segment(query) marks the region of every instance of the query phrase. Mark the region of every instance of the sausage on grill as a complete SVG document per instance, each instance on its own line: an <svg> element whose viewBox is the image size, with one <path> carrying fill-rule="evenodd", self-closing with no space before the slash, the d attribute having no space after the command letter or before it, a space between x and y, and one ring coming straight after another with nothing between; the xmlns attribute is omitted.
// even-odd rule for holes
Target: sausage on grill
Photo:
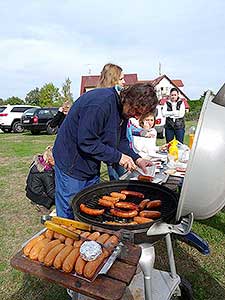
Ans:
<svg viewBox="0 0 225 300"><path fill-rule="evenodd" d="M136 210L131 210L125 211L118 209L111 209L110 212L113 216L115 216L123 218L132 218L138 215L138 211Z"/></svg>
<svg viewBox="0 0 225 300"><path fill-rule="evenodd" d="M140 217L150 218L152 219L156 219L161 217L161 213L158 211L149 211L145 210L143 211L142 211L139 213Z"/></svg>
<svg viewBox="0 0 225 300"><path fill-rule="evenodd" d="M146 208L148 209L160 207L162 202L160 201L162 200L152 200L154 201L150 201L148 204L147 202Z"/></svg>
<svg viewBox="0 0 225 300"><path fill-rule="evenodd" d="M153 222L153 219L143 217L137 216L135 218L134 216L134 221L138 223L136 224L142 224L150 222Z"/></svg>
<svg viewBox="0 0 225 300"><path fill-rule="evenodd" d="M143 193L134 191L126 190L121 190L121 193L126 195L127 196L131 196L141 198L145 199L143 198L145 197Z"/></svg>
<svg viewBox="0 0 225 300"><path fill-rule="evenodd" d="M138 206L134 203L130 202L119 202L115 204L115 207L119 208L128 209L134 210L138 210Z"/></svg>
<svg viewBox="0 0 225 300"><path fill-rule="evenodd" d="M139 209L142 210L143 210L150 201L150 199L146 199L142 200L139 204Z"/></svg>
<svg viewBox="0 0 225 300"><path fill-rule="evenodd" d="M118 202L120 199L117 197L106 196L102 196L102 199L113 202L114 203Z"/></svg>
<svg viewBox="0 0 225 300"><path fill-rule="evenodd" d="M106 207L110 208L114 207L114 203L111 201L99 198L101 199L98 200L98 204L103 206Z"/></svg>
<svg viewBox="0 0 225 300"><path fill-rule="evenodd" d="M103 209L96 209L90 208L83 204L80 204L80 210L86 214L94 216L98 216L103 214L105 210Z"/></svg>
<svg viewBox="0 0 225 300"><path fill-rule="evenodd" d="M112 192L111 191L110 196L117 198L119 198L121 200L125 200L126 199L126 195L118 192Z"/></svg>

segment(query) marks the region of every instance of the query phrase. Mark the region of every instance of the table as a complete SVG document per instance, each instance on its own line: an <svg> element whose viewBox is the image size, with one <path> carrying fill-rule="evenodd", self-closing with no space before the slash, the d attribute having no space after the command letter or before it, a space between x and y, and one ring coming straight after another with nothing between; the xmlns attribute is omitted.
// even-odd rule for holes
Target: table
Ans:
<svg viewBox="0 0 225 300"><path fill-rule="evenodd" d="M135 274L141 254L141 249L139 246L128 243L124 243L121 253L107 273L104 275L100 275L92 282L88 282L84 280L58 270L44 266L38 262L30 260L29 258L23 256L22 250L17 253L10 261L12 267L26 273L30 274L57 284L81 294L100 300L118 300L122 298L127 286L129 285Z"/></svg>

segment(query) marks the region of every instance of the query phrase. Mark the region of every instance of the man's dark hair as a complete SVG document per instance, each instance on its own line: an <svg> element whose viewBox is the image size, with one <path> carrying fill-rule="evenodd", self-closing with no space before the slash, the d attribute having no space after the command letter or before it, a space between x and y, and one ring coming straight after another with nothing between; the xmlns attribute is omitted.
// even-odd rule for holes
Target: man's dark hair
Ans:
<svg viewBox="0 0 225 300"><path fill-rule="evenodd" d="M170 93L170 94L175 91L179 94L179 93L178 89L174 87L175 88L171 88Z"/></svg>
<svg viewBox="0 0 225 300"><path fill-rule="evenodd" d="M154 112L158 103L158 100L153 86L149 83L137 83L135 84L130 86L121 91L120 96L122 105L127 104L130 108L134 114L140 115L145 114L149 112Z"/></svg>

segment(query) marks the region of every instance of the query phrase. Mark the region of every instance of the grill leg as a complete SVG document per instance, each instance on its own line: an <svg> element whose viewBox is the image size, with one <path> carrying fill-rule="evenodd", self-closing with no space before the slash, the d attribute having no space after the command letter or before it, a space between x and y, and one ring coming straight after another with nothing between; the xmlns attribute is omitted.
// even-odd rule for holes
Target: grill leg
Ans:
<svg viewBox="0 0 225 300"><path fill-rule="evenodd" d="M72 290L68 289L67 290L68 295L71 297L71 300L78 300L79 293L76 292Z"/></svg>
<svg viewBox="0 0 225 300"><path fill-rule="evenodd" d="M141 257L139 263L143 273L144 277L145 296L145 300L153 300L152 291L152 273L154 265L155 259L155 251L154 246L153 246L150 244L141 244L142 252Z"/></svg>

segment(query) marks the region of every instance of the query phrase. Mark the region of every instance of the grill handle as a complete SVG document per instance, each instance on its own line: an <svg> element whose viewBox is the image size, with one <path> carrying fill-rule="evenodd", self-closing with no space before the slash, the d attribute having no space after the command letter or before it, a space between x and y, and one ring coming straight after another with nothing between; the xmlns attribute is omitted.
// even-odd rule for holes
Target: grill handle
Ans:
<svg viewBox="0 0 225 300"><path fill-rule="evenodd" d="M174 233L180 235L187 235L191 230L193 223L194 217L193 213L190 213L190 214L182 218L180 223L175 225L173 224L168 224L163 222L161 223L155 223L148 229L147 234L149 236L160 235L164 235L170 233Z"/></svg>

